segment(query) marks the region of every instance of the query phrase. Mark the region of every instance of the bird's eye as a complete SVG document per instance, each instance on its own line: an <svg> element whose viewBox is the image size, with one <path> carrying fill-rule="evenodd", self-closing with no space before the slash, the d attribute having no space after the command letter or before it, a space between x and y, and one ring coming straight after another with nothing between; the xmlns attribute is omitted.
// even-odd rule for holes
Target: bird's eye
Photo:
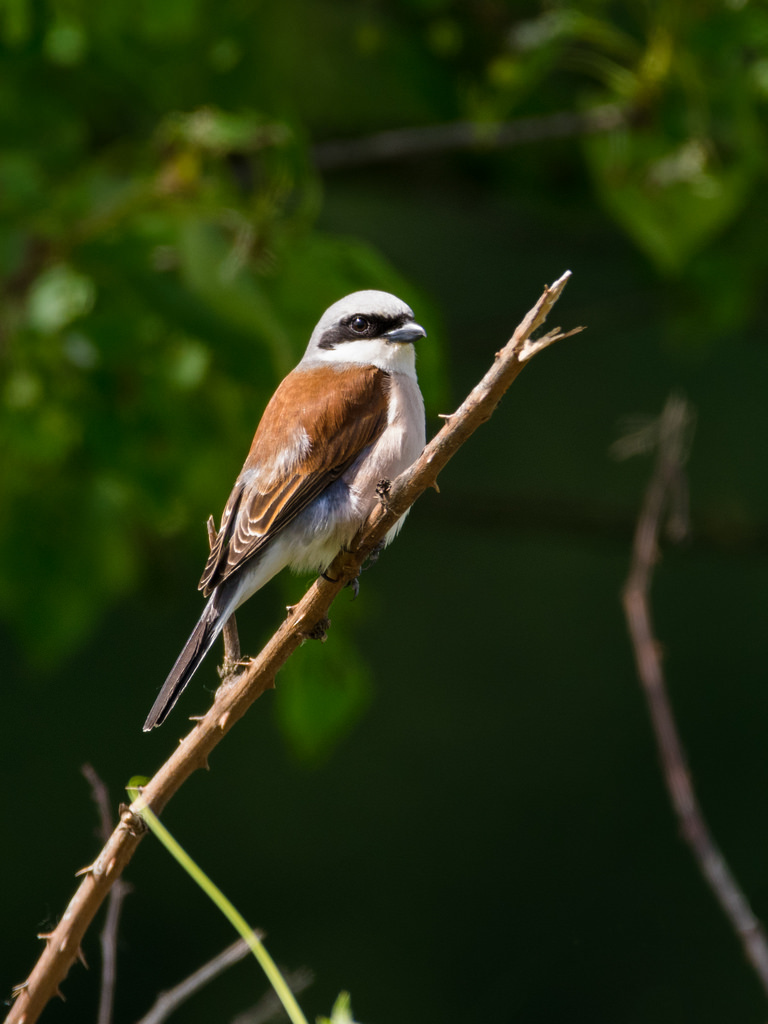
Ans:
<svg viewBox="0 0 768 1024"><path fill-rule="evenodd" d="M353 332L360 334L364 334L369 329L370 323L366 317L359 315L352 317L349 325Z"/></svg>

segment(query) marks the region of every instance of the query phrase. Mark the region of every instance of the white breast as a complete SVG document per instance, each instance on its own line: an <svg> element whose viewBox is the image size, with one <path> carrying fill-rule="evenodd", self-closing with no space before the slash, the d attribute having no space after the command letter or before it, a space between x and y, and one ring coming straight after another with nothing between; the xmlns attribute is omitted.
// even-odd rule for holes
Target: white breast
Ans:
<svg viewBox="0 0 768 1024"><path fill-rule="evenodd" d="M425 444L425 417L423 400L414 373L393 373L390 377L390 394L388 423L382 434L372 447L363 452L342 476L304 510L282 534L287 553L287 562L297 571L325 569L341 548L349 545L362 524L378 502L377 487L382 479L393 480L419 456ZM386 543L390 542L402 526L404 515L386 536Z"/></svg>
<svg viewBox="0 0 768 1024"><path fill-rule="evenodd" d="M378 503L377 488L382 479L393 480L417 459L425 444L425 417L423 399L414 376L397 373L391 375L389 416L387 428L369 451L358 459L343 476L342 480L348 487L351 500L350 508L355 507L357 521L361 523ZM402 525L403 516L386 537L387 544L396 534Z"/></svg>

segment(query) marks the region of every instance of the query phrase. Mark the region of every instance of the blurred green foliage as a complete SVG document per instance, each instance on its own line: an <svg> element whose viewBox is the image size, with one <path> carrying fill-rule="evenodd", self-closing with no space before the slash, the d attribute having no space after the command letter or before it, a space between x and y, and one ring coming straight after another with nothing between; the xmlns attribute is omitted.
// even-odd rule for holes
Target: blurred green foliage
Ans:
<svg viewBox="0 0 768 1024"><path fill-rule="evenodd" d="M757 5L660 3L640 7L601 0L578 6L410 0L387 6L293 1L269 5L181 0L161 4L6 1L0 10L4 52L0 91L0 229L3 491L0 507L0 609L37 663L52 662L83 639L106 606L141 580L157 542L177 535L210 511L211 496L224 495L235 465L222 452L239 452L269 392L297 358L318 312L343 292L371 284L409 293L414 291L361 240L325 237L315 226L323 190L312 163L311 139L466 117L482 122L614 103L624 111L625 127L585 139L585 153L595 188L609 211L663 273L683 275L703 243L735 222L764 184L765 117L768 100L768 10ZM726 275L713 294L712 271L701 265L686 278L688 287L707 294L711 310L746 309L759 279L752 273ZM440 391L434 372L422 374L433 396Z"/></svg>

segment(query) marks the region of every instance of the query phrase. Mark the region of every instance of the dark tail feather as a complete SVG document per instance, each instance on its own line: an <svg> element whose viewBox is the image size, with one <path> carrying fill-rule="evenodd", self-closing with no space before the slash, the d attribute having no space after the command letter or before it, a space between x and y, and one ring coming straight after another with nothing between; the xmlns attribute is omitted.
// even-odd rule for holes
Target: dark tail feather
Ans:
<svg viewBox="0 0 768 1024"><path fill-rule="evenodd" d="M222 629L229 615L222 615L218 607L217 594L214 593L205 608L201 617L169 674L143 726L143 730L147 732L163 723Z"/></svg>

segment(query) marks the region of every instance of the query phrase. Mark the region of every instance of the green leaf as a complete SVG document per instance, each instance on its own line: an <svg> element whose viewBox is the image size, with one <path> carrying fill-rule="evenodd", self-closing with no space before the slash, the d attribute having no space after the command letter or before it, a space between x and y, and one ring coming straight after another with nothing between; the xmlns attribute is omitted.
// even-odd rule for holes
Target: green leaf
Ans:
<svg viewBox="0 0 768 1024"><path fill-rule="evenodd" d="M663 273L678 274L699 250L740 212L748 201L756 170L752 158L723 165L714 157L712 144L704 138L690 137L671 147L667 135L628 131L594 136L584 142L601 201L607 209Z"/></svg>
<svg viewBox="0 0 768 1024"><path fill-rule="evenodd" d="M317 1024L356 1024L352 1014L350 993L342 991L337 998L332 1009L331 1017L317 1017Z"/></svg>

